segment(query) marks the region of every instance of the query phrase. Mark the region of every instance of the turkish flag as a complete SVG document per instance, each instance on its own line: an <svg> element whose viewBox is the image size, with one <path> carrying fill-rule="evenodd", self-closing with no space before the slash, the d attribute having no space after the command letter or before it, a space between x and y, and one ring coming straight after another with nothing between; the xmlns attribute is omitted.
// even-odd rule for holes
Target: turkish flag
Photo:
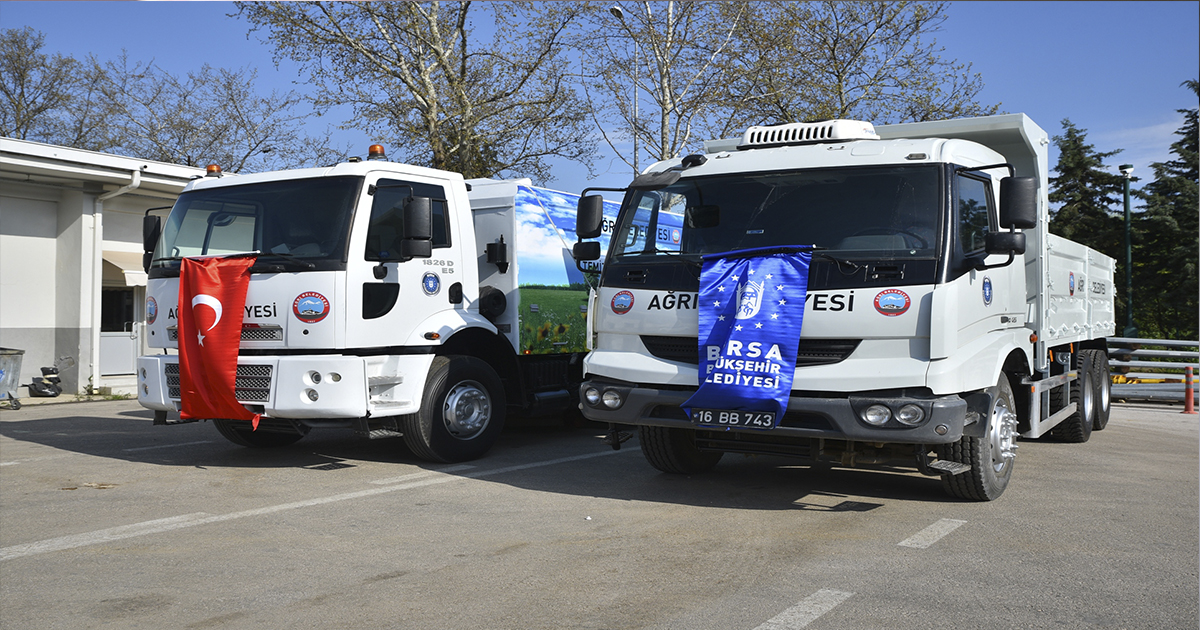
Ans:
<svg viewBox="0 0 1200 630"><path fill-rule="evenodd" d="M183 259L180 272L178 312L178 334L180 358L181 419L231 419L251 421L253 428L257 428L260 416L248 410L238 402L235 396L236 373L245 302L250 278L250 269L257 257L205 257Z"/></svg>

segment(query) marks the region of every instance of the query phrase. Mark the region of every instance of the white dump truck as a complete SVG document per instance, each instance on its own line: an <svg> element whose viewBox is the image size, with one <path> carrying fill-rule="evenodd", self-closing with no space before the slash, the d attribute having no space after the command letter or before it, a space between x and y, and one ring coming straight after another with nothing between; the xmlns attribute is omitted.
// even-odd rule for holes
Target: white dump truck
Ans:
<svg viewBox="0 0 1200 630"><path fill-rule="evenodd" d="M949 494L971 500L995 500L1010 482L1020 437L1083 442L1108 422L1110 396L1105 337L1114 332L1113 259L1047 231L1047 134L1023 114L872 127L870 123L844 120L750 128L741 138L707 142L704 153L652 165L627 188L593 303L593 349L585 360L580 405L587 419L636 427L646 460L661 471L689 474L713 468L725 452L792 456L846 466L911 464L927 475L940 475ZM798 334L764 334L755 345L705 337L716 324L706 318L709 290L729 290L746 310L779 317L790 298L793 316L802 318ZM806 255L806 287L735 275L714 281L715 262L748 250L747 256ZM577 259L598 259L603 210L598 196L588 195L579 202ZM755 388L777 385L766 351L795 350L795 366L776 412L755 404ZM723 385L715 398L696 399L715 383Z"/></svg>
<svg viewBox="0 0 1200 630"><path fill-rule="evenodd" d="M149 275L146 310L150 344L164 352L138 358L138 402L155 412L155 424L181 423L179 299L181 263L185 257L253 255L236 360L236 402L261 417L256 428L244 420L209 418L227 439L244 446L260 447L293 444L313 428L343 427L370 438L401 436L416 455L435 461L460 461L482 456L496 441L509 409L532 414L574 408L586 343L588 280L569 255L578 196L532 186L529 181L464 180L459 174L389 162L377 144L367 160L355 159L326 168L221 176L218 168L187 186L165 219L148 215L145 222L145 265Z"/></svg>

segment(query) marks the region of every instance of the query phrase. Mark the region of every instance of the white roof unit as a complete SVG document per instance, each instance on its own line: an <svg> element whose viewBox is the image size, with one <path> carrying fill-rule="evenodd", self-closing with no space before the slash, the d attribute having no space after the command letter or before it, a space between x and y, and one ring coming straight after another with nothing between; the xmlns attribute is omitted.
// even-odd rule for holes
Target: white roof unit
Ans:
<svg viewBox="0 0 1200 630"><path fill-rule="evenodd" d="M880 138L870 122L841 119L812 123L794 123L770 126L752 126L745 131L738 149L759 148L795 144L857 140L876 140Z"/></svg>

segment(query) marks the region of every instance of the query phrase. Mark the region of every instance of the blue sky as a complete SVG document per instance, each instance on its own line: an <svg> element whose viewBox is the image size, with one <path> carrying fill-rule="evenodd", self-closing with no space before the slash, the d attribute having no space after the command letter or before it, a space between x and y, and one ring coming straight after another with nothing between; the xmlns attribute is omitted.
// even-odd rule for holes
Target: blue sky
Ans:
<svg viewBox="0 0 1200 630"><path fill-rule="evenodd" d="M1200 2L962 2L951 5L937 40L945 58L971 63L986 83L980 101L1000 104L1001 111L1026 113L1052 136L1061 132L1060 120L1067 118L1088 132L1088 140L1100 151L1124 149L1110 164L1133 163L1136 176L1149 177L1149 163L1169 159L1169 148L1183 119L1176 109L1197 107L1196 98L1179 84L1200 75ZM275 68L270 47L249 36L246 22L229 16L237 10L228 2L26 2L0 1L0 28L32 27L46 34L46 51L84 57L91 52L103 60L115 58L124 48L134 61L154 61L169 72L181 74L207 63L219 67L257 67L263 86L290 89L299 78L290 64ZM584 167L567 163L555 164L553 188L576 192L587 186L624 186L633 175L627 165L608 156L595 161L596 177L590 180ZM365 149L372 139L356 132L338 132L339 141ZM314 133L341 121L332 119L314 123ZM1058 158L1052 147L1051 168Z"/></svg>

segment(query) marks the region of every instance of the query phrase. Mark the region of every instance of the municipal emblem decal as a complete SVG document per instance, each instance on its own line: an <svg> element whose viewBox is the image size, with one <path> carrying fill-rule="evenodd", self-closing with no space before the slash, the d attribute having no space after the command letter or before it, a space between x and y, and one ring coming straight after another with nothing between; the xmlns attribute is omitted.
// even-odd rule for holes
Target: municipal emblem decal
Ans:
<svg viewBox="0 0 1200 630"><path fill-rule="evenodd" d="M146 305L146 316L147 324L153 324L156 320L158 312L158 308L156 300L152 297L148 297Z"/></svg>
<svg viewBox="0 0 1200 630"><path fill-rule="evenodd" d="M739 287L738 292L738 307L735 316L738 320L753 318L759 311L762 303L764 282L759 282L748 281Z"/></svg>
<svg viewBox="0 0 1200 630"><path fill-rule="evenodd" d="M1074 273L1072 271L1069 275L1069 294L1073 297L1075 290L1076 286Z"/></svg>
<svg viewBox="0 0 1200 630"><path fill-rule="evenodd" d="M293 312L298 319L307 323L316 323L326 318L329 313L330 305L327 299L319 293L313 292L303 292L295 300L293 304Z"/></svg>
<svg viewBox="0 0 1200 630"><path fill-rule="evenodd" d="M992 303L993 297L993 287L991 279L985 276L982 283L982 291L984 304L988 306Z"/></svg>
<svg viewBox="0 0 1200 630"><path fill-rule="evenodd" d="M879 293L874 300L874 305L877 311L886 316L897 316L901 315L907 311L911 304L909 296L905 293L897 289L889 289Z"/></svg>
<svg viewBox="0 0 1200 630"><path fill-rule="evenodd" d="M430 296L435 295L440 291L440 279L437 273L429 272L424 274L422 281L422 289L425 294Z"/></svg>
<svg viewBox="0 0 1200 630"><path fill-rule="evenodd" d="M628 291L619 291L613 298L611 302L611 307L613 312L619 315L623 315L631 310L634 302L634 295Z"/></svg>

